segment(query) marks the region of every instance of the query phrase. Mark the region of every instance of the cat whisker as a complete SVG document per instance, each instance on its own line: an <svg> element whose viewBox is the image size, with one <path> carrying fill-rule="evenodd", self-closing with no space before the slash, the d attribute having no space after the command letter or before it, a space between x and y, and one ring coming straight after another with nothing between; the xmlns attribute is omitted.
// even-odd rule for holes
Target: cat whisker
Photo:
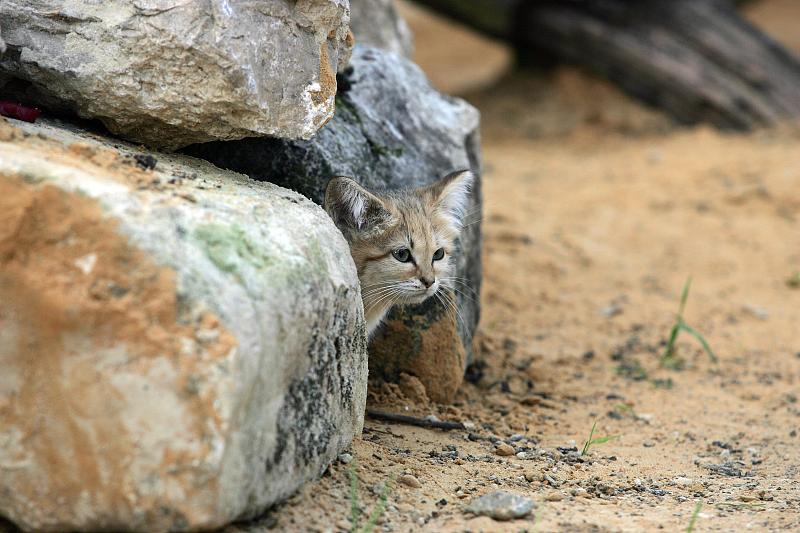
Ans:
<svg viewBox="0 0 800 533"><path fill-rule="evenodd" d="M368 285L362 285L362 292L368 290L366 289L379 288L394 286L397 283L393 281L388 281L386 282L381 282L375 283Z"/></svg>
<svg viewBox="0 0 800 533"><path fill-rule="evenodd" d="M365 308L371 309L377 307L379 303L400 294L395 287L389 287L383 289L377 290L362 297Z"/></svg>
<svg viewBox="0 0 800 533"><path fill-rule="evenodd" d="M397 290L393 287L386 288L374 291L362 297L365 302L369 302L373 303L381 300L388 295L392 295L397 293Z"/></svg>
<svg viewBox="0 0 800 533"><path fill-rule="evenodd" d="M477 299L457 287L453 286L447 287L452 290L459 295L464 297L475 303L479 303Z"/></svg>
<svg viewBox="0 0 800 533"><path fill-rule="evenodd" d="M466 328L466 322L458 309L456 304L449 293L437 291L435 295L440 303L441 302L445 308L449 311L453 311L455 317L458 323L460 321L462 328Z"/></svg>
<svg viewBox="0 0 800 533"><path fill-rule="evenodd" d="M469 286L470 279L465 277L457 276L442 276L441 279L446 280L452 280L461 282L468 286Z"/></svg>
<svg viewBox="0 0 800 533"><path fill-rule="evenodd" d="M395 289L394 284L386 286L370 289L362 292L362 297L367 297L373 295L380 294L388 290Z"/></svg>
<svg viewBox="0 0 800 533"><path fill-rule="evenodd" d="M457 302L455 300L455 296L453 296L448 293L443 293L450 302L453 308L461 322L462 328L466 329L467 325L463 315L458 308Z"/></svg>
<svg viewBox="0 0 800 533"><path fill-rule="evenodd" d="M449 288L455 290L459 290L456 285L450 285L450 283L456 283L460 284L460 288L468 290L472 293L472 298L479 298L478 292L467 283L467 282L460 278L452 277L447 277L445 278L441 278L441 283ZM465 292L465 296L469 296Z"/></svg>
<svg viewBox="0 0 800 533"><path fill-rule="evenodd" d="M476 220L465 224L461 224L460 227L461 231L462 230L475 224L479 223L483 221L482 217L481 219Z"/></svg>

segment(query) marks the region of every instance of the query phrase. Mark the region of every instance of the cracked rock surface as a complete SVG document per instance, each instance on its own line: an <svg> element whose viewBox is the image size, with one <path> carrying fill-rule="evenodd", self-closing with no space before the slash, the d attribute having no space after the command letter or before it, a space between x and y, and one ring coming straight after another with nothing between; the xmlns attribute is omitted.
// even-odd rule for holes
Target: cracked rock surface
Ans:
<svg viewBox="0 0 800 533"><path fill-rule="evenodd" d="M337 70L347 64L353 40L349 30L349 6L347 0L285 0L188 2L181 0L111 0L100 2L6 0L0 3L0 19L7 52L0 59L0 86L6 94L15 94L24 101L102 121L114 134L155 147L173 149L196 142L264 135L289 138L309 138L333 116Z"/></svg>

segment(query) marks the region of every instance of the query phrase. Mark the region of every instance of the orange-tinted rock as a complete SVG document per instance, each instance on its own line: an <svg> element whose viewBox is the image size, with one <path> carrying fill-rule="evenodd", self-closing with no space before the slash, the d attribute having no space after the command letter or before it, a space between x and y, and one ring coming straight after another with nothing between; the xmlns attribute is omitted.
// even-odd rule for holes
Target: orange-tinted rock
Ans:
<svg viewBox="0 0 800 533"><path fill-rule="evenodd" d="M0 130L0 446L0 513L27 530L177 530L211 528L261 512L322 472L361 429L366 390L366 352L358 281L343 238L320 208L292 191L247 180L184 156L145 154L40 124L23 126L29 137L2 120Z"/></svg>

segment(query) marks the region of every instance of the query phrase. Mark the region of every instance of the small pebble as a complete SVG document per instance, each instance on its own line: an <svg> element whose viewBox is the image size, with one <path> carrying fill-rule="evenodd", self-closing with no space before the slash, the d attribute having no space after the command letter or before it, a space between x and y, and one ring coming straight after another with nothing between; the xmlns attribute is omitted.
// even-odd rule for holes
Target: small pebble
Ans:
<svg viewBox="0 0 800 533"><path fill-rule="evenodd" d="M398 478L398 482L399 482L409 487L418 488L422 487L421 483L415 476L408 474L404 474Z"/></svg>
<svg viewBox="0 0 800 533"><path fill-rule="evenodd" d="M563 500L563 496L561 493L557 492L552 492L548 494L547 494L545 498L546 501L554 502Z"/></svg>
<svg viewBox="0 0 800 533"><path fill-rule="evenodd" d="M544 479L547 483L553 487L558 487L561 485L561 481L549 475L545 474Z"/></svg>
<svg viewBox="0 0 800 533"><path fill-rule="evenodd" d="M338 459L341 463L346 464L350 463L352 461L353 457L351 454L347 453L343 453L338 456Z"/></svg>
<svg viewBox="0 0 800 533"><path fill-rule="evenodd" d="M475 499L469 505L466 509L467 512L477 515L487 516L496 520L508 520L525 517L530 513L534 506L533 501L528 498L515 494L503 491L495 491Z"/></svg>
<svg viewBox="0 0 800 533"><path fill-rule="evenodd" d="M515 450L513 446L505 443L500 443L495 450L495 454L502 456L510 456L515 454Z"/></svg>
<svg viewBox="0 0 800 533"><path fill-rule="evenodd" d="M757 306L751 305L746 305L742 308L745 312L760 320L768 320L769 316L769 312L765 309Z"/></svg>

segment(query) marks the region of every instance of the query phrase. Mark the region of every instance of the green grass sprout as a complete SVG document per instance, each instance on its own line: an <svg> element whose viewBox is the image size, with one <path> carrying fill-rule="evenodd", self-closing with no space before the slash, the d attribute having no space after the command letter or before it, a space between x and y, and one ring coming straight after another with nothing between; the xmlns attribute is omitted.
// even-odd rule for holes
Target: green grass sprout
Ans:
<svg viewBox="0 0 800 533"><path fill-rule="evenodd" d="M620 437L620 435L612 435L601 437L594 438L593 436L597 425L597 421L595 421L591 429L588 437L584 444L580 455L583 456L587 454L591 446L597 444L602 444L610 441L611 440L616 439Z"/></svg>
<svg viewBox="0 0 800 533"><path fill-rule="evenodd" d="M679 308L674 326L672 327L669 339L661 361L662 366L679 369L682 365L681 361L675 357L675 346L679 333L683 331L694 337L701 345L713 363L718 363L718 359L703 335L685 322L683 316L684 311L688 297L692 279L689 277L685 282L681 296Z"/></svg>
<svg viewBox="0 0 800 533"><path fill-rule="evenodd" d="M360 529L359 525L361 514L358 499L358 477L355 470L355 460L351 465L348 471L350 486L349 494L350 500L350 514L351 526L350 533L371 533L385 510L393 479L390 477L389 481L385 483L380 493L379 498L368 518L366 524Z"/></svg>
<svg viewBox="0 0 800 533"><path fill-rule="evenodd" d="M692 514L688 525L685 533L692 533L694 529L698 516L702 507L702 502L698 501Z"/></svg>

